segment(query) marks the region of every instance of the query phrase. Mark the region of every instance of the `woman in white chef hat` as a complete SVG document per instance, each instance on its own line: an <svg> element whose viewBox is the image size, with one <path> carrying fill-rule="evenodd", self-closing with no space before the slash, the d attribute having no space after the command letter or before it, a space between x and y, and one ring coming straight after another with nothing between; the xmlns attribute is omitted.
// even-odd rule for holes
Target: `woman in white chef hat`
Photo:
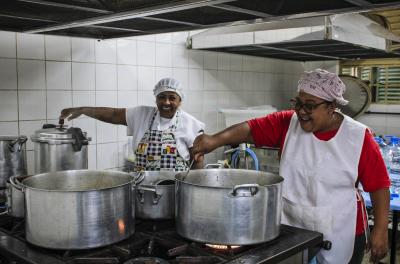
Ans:
<svg viewBox="0 0 400 264"><path fill-rule="evenodd" d="M145 106L140 106L128 108L86 107L69 108L63 109L60 116L60 120L67 118L71 120L83 114L96 119L106 122L116 124L126 125L128 135L132 136L132 147L136 157L135 166L137 171L147 170L152 171L168 170L173 171L183 171L188 169L188 162L191 157L191 150L194 140L200 131L204 129L204 124L180 108L184 96L179 81L172 78L162 78L155 86L153 90L156 100L157 107ZM193 164L193 168L203 168L203 160L198 160Z"/></svg>

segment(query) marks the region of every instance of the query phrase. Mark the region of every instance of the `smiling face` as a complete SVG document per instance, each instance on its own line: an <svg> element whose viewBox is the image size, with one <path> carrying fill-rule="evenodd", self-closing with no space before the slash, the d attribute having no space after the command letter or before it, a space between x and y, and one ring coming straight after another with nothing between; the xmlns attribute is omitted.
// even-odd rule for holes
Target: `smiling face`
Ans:
<svg viewBox="0 0 400 264"><path fill-rule="evenodd" d="M320 98L304 92L300 91L298 95L295 99L294 108L296 112L301 126L304 131L309 132L323 132L331 130L337 127L341 122L337 123L338 119L335 115L335 104L331 102L326 101Z"/></svg>
<svg viewBox="0 0 400 264"><path fill-rule="evenodd" d="M163 92L157 95L156 97L156 101L157 107L160 113L160 116L164 118L173 118L177 110L181 104L181 99L177 93L168 91L167 92Z"/></svg>

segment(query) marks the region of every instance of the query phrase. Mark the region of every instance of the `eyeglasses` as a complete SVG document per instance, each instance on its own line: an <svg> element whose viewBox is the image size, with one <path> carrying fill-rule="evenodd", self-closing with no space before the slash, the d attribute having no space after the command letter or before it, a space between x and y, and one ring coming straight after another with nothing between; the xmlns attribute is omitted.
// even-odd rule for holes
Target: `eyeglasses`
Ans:
<svg viewBox="0 0 400 264"><path fill-rule="evenodd" d="M319 106L323 104L328 104L331 102L325 101L316 104L310 103L303 103L297 98L293 98L295 99L291 99L290 102L293 108L297 111L298 111L302 108L307 114L310 114Z"/></svg>

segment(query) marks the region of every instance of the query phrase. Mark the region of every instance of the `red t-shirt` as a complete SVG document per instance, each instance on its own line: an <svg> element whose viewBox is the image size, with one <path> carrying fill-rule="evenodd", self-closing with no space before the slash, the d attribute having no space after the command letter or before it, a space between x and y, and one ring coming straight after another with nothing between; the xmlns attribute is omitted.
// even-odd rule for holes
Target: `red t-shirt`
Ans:
<svg viewBox="0 0 400 264"><path fill-rule="evenodd" d="M389 176L378 146L374 140L369 130L366 130L365 136L358 166L358 179L366 192L373 192L383 188L390 188L390 183ZM282 111L273 113L264 117L250 120L247 123L249 124L254 142L256 146L278 147L282 150L291 119L295 111ZM357 215L356 234L362 234L364 231L361 207L360 201L358 204ZM325 132L315 132L314 135L321 140L328 141L336 135L338 129Z"/></svg>

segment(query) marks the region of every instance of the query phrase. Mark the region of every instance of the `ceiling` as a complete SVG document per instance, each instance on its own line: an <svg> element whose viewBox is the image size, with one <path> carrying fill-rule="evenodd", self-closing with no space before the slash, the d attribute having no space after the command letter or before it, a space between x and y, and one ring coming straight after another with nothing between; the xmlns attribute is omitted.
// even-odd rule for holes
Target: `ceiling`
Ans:
<svg viewBox="0 0 400 264"><path fill-rule="evenodd" d="M400 7L400 1L386 0L332 0L328 1L314 0L225 0L68 0L2 0L0 4L0 30L30 33L43 33L55 35L62 35L102 39L180 31L193 30L225 25L280 20L303 17L365 11L384 12L388 10ZM399 23L399 16L392 16L393 24L398 28L392 28L398 31Z"/></svg>

